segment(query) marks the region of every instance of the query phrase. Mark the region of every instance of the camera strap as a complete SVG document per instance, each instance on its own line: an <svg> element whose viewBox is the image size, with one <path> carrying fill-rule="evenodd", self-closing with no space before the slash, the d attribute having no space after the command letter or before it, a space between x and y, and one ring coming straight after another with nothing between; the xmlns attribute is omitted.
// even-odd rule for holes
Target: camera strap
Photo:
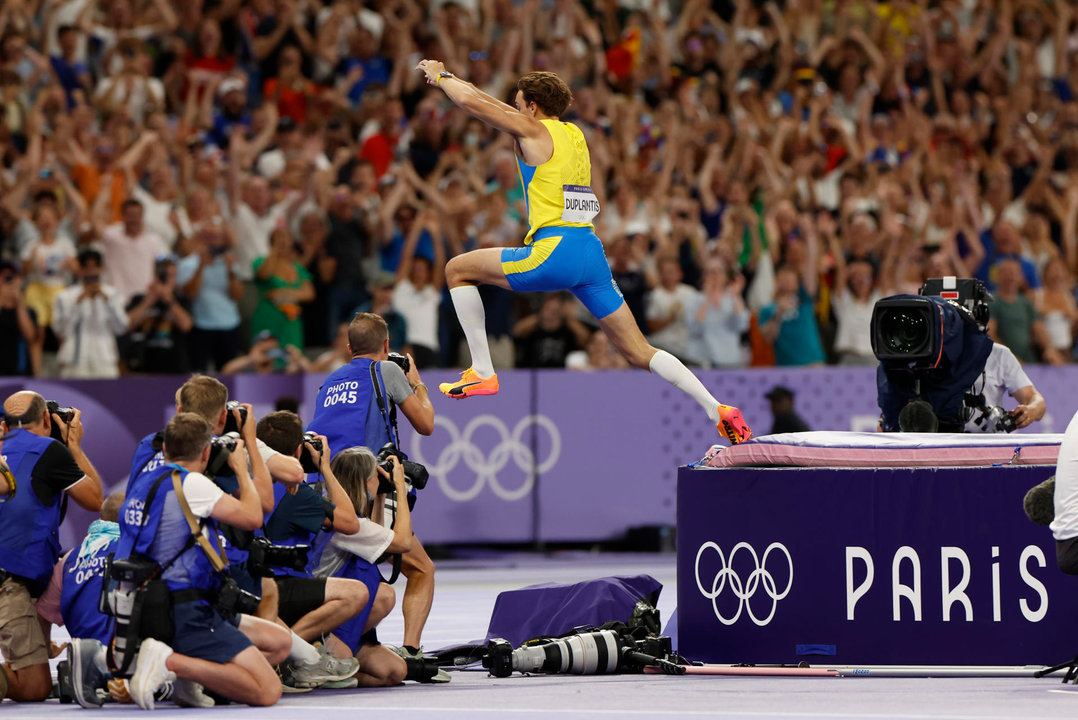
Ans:
<svg viewBox="0 0 1078 720"><path fill-rule="evenodd" d="M219 572L228 567L228 562L221 545L219 535L215 530L212 534L216 545L216 551L203 533L203 525L201 520L195 517L182 491L182 484L179 471L173 471L172 476L173 486L182 511L187 521L194 543L201 548L215 571Z"/></svg>
<svg viewBox="0 0 1078 720"><path fill-rule="evenodd" d="M374 390L377 403L390 440L399 448L396 411L396 405L392 406L387 412L380 367L376 367L381 363L378 361L372 361L369 366L372 383Z"/></svg>
<svg viewBox="0 0 1078 720"><path fill-rule="evenodd" d="M376 563L376 567L387 560L391 560L392 564L392 568L389 580L382 576L380 566L378 572L382 581L389 585L393 585L399 577L401 571L402 561L402 553L384 553Z"/></svg>

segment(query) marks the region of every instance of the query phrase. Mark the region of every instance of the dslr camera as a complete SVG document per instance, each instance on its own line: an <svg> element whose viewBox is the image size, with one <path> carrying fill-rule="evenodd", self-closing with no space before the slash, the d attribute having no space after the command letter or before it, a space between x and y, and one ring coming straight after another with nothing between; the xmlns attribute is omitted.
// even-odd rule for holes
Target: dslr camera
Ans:
<svg viewBox="0 0 1078 720"><path fill-rule="evenodd" d="M980 411L974 422L986 432L1003 432L1010 433L1017 429L1017 422L1013 416L1003 408L999 406L988 407L983 394L966 394L965 399L966 407L972 412Z"/></svg>
<svg viewBox="0 0 1078 720"><path fill-rule="evenodd" d="M215 607L224 617L231 617L238 614L253 614L259 605L260 599L256 596L240 588L233 578L227 577L222 582L217 592Z"/></svg>
<svg viewBox="0 0 1078 720"><path fill-rule="evenodd" d="M310 545L279 546L272 544L270 540L262 536L253 538L248 548L249 555L247 561L248 569L253 577L274 577L272 567L278 567L290 569L296 571L302 571L307 567Z"/></svg>
<svg viewBox="0 0 1078 720"><path fill-rule="evenodd" d="M394 443L388 442L377 452L376 459L379 467L385 469L387 473L392 473L392 466L389 457L397 457L403 468L406 481L417 490L422 490L426 485L430 475L424 465L408 460L406 455L397 448ZM387 494L395 490L392 481L379 476L378 494Z"/></svg>
<svg viewBox="0 0 1078 720"><path fill-rule="evenodd" d="M239 434L243 424L245 424L247 419L247 409L242 406L240 402L234 400L226 402L226 406L227 415L224 430L224 434L234 433ZM240 414L240 422L238 426L233 413L234 410L238 410Z"/></svg>
<svg viewBox="0 0 1078 720"><path fill-rule="evenodd" d="M55 401L50 400L46 402L47 412L51 415L56 414L65 424L70 424L74 417L76 409L72 407L65 407L61 406ZM67 443L60 428L57 424L53 423L51 426L50 436L54 439L66 445Z"/></svg>
<svg viewBox="0 0 1078 720"><path fill-rule="evenodd" d="M408 357L396 352L390 352L388 355L388 360L399 366L405 373L410 372L411 364Z"/></svg>
<svg viewBox="0 0 1078 720"><path fill-rule="evenodd" d="M235 451L239 437L238 433L233 431L213 438L210 443L210 454L204 474L211 478L235 476L234 471L228 466L228 457Z"/></svg>
<svg viewBox="0 0 1078 720"><path fill-rule="evenodd" d="M308 442L320 456L324 453L324 448L321 440L314 431L308 431L303 434L303 441L301 444L301 453L300 460L304 473L316 473L320 472L320 467L314 456L306 446Z"/></svg>

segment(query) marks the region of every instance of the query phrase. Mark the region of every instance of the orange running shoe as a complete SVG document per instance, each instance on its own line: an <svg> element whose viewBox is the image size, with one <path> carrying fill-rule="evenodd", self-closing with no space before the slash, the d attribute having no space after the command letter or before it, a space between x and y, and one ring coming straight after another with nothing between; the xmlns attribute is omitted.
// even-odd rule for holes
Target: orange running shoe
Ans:
<svg viewBox="0 0 1078 720"><path fill-rule="evenodd" d="M752 432L745 422L739 409L735 407L719 404L718 409L720 421L716 426L720 434L728 440L732 446L751 439Z"/></svg>
<svg viewBox="0 0 1078 720"><path fill-rule="evenodd" d="M440 383L439 390L447 396L456 399L460 399L477 395L493 395L498 393L499 385L496 373L488 378L480 378L473 368L469 368L461 373L461 379L453 383Z"/></svg>

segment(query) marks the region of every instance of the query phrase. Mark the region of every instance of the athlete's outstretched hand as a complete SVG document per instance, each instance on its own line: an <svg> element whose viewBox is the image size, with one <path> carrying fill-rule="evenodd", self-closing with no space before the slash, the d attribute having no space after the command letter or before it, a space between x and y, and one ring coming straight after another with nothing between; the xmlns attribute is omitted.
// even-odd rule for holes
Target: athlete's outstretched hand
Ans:
<svg viewBox="0 0 1078 720"><path fill-rule="evenodd" d="M436 60L423 59L417 65L415 69L420 70L425 73L428 85L435 85L441 72L445 72L445 64Z"/></svg>

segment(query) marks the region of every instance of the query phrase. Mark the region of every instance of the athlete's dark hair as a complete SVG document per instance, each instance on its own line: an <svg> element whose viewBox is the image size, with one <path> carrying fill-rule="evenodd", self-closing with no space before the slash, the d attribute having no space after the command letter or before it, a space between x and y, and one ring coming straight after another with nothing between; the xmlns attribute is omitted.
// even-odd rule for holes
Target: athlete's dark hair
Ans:
<svg viewBox="0 0 1078 720"><path fill-rule="evenodd" d="M379 352L382 348L389 335L387 323L381 316L373 313L357 313L353 318L348 329L348 340L353 356L367 355Z"/></svg>
<svg viewBox="0 0 1078 720"><path fill-rule="evenodd" d="M523 98L526 103L535 102L543 113L552 117L560 117L568 108L572 101L572 94L567 84L555 73L544 71L534 71L523 76L518 80L517 87L523 94Z"/></svg>

